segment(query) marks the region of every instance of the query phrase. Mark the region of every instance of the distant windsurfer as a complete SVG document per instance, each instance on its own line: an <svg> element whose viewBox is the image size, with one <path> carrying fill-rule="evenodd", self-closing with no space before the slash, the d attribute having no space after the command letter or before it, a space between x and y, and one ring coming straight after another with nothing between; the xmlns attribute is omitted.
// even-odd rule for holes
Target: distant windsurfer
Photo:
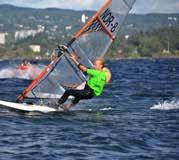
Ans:
<svg viewBox="0 0 179 160"><path fill-rule="evenodd" d="M26 59L25 58L19 66L17 66L18 71L19 70L25 70L29 69L29 66L31 66L30 62Z"/></svg>
<svg viewBox="0 0 179 160"><path fill-rule="evenodd" d="M69 96L73 96L74 98L71 103L70 103L62 108L64 108L64 110L68 110L73 106L83 99L90 99L94 97L95 96L100 96L102 93L106 82L110 80L108 75L106 74L107 70L105 70L104 65L104 60L102 59L96 59L94 65L94 69L89 69L85 66L78 62L77 58L75 54L71 54L71 57L70 57L77 66L81 71L86 72L89 77L89 78L86 83L84 89L78 90L80 89L70 89L66 90L62 97L61 97L58 102L60 106L61 105L64 103L65 103Z"/></svg>
<svg viewBox="0 0 179 160"><path fill-rule="evenodd" d="M20 65L16 67L16 73L15 71L16 76L25 77L30 77L28 78L33 79L37 73L36 72L34 68L30 62L29 60L25 59L24 59Z"/></svg>

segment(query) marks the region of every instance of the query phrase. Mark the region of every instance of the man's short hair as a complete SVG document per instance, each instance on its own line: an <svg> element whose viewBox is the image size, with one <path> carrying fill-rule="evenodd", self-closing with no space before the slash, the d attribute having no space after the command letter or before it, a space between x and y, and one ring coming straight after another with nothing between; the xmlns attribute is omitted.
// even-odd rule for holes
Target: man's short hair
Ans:
<svg viewBox="0 0 179 160"><path fill-rule="evenodd" d="M95 62L96 61L101 61L102 66L104 67L105 63L105 60L102 58L96 58Z"/></svg>

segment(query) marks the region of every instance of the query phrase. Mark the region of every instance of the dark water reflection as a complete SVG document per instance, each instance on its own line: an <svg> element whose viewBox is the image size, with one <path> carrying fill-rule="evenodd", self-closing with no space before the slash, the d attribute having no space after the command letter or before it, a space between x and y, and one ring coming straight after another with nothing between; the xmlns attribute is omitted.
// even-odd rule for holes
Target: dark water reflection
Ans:
<svg viewBox="0 0 179 160"><path fill-rule="evenodd" d="M15 112L10 112L6 110L1 110L0 115L0 159L39 159L70 159L91 159L117 159L160 159L179 159L179 136L178 132L179 128L179 113L178 109L164 110L151 110L150 108L155 104L168 100L170 104L173 99L177 102L179 90L179 59L160 59L158 60L131 60L109 61L108 65L112 71L113 77L111 84L107 86L104 93L101 97L86 101L81 102L74 110L68 113L30 114L23 114ZM15 79L0 79L0 99L5 100L14 101L16 97L21 91L31 81ZM4 65L5 62L0 62L0 65Z"/></svg>

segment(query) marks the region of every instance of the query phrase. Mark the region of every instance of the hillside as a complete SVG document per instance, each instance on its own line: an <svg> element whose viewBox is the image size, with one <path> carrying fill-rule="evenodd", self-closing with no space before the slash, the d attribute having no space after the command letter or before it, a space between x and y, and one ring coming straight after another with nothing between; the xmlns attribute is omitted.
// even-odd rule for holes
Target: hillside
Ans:
<svg viewBox="0 0 179 160"><path fill-rule="evenodd" d="M66 43L71 37L83 24L81 21L81 15L84 14L88 17L91 17L94 13L94 11L78 11L59 9L54 8L44 9L39 9L25 8L17 7L9 5L0 5L0 33L4 33L7 32L6 43L5 45L0 45L0 56L6 56L10 57L21 56L34 56L35 53L31 52L28 47L31 44L37 44L41 45L42 49L41 55L43 56L44 52L52 50L57 44L62 43ZM128 16L128 18L120 34L121 38L125 35L136 35L142 32L150 32L154 30L159 29L171 27L178 28L179 26L179 14L155 14L137 15L133 14ZM16 32L27 31L35 31L39 30L39 26L42 31L34 35L36 36L29 36L25 38L18 39L14 36L19 34ZM116 50L119 47L112 47Z"/></svg>

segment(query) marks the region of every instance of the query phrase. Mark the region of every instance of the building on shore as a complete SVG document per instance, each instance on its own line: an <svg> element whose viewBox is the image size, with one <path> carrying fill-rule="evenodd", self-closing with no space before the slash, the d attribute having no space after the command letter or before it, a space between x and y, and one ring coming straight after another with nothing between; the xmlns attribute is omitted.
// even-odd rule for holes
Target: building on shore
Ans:
<svg viewBox="0 0 179 160"><path fill-rule="evenodd" d="M41 46L39 45L30 45L29 47L33 52L38 53L41 51Z"/></svg>
<svg viewBox="0 0 179 160"><path fill-rule="evenodd" d="M68 26L66 26L65 29L68 30L72 30L72 26L70 25Z"/></svg>
<svg viewBox="0 0 179 160"><path fill-rule="evenodd" d="M4 45L6 42L6 37L7 33L0 33L0 44Z"/></svg>
<svg viewBox="0 0 179 160"><path fill-rule="evenodd" d="M37 30L26 30L16 31L14 37L15 35L15 41L19 40L24 39L31 36L34 37L38 34L41 33L43 33L45 29L45 27L41 25L38 25L37 28Z"/></svg>
<svg viewBox="0 0 179 160"><path fill-rule="evenodd" d="M88 20L88 17L84 14L82 14L81 18L81 22L84 23L86 23L86 20Z"/></svg>

